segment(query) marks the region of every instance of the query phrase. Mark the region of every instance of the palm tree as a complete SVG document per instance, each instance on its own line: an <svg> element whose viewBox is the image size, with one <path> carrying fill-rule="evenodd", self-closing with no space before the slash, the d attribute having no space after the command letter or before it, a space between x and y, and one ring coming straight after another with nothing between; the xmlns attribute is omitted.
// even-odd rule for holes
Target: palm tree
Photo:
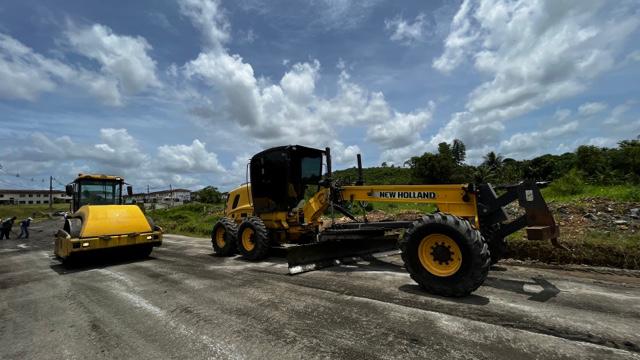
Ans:
<svg viewBox="0 0 640 360"><path fill-rule="evenodd" d="M503 164L504 159L502 155L498 154L497 154L493 151L492 151L488 153L483 157L484 160L482 164L493 170L497 170L501 168Z"/></svg>

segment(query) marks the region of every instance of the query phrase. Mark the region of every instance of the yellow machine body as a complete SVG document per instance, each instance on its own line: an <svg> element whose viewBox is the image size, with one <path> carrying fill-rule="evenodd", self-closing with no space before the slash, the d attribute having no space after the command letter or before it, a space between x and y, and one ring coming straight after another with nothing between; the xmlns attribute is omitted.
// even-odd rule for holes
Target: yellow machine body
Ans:
<svg viewBox="0 0 640 360"><path fill-rule="evenodd" d="M152 231L151 226L138 206L134 205L105 205L99 206L87 205L79 209L73 216L82 219L82 227L80 233L80 238L84 238L100 236L137 233L148 233Z"/></svg>
<svg viewBox="0 0 640 360"><path fill-rule="evenodd" d="M117 204L99 205L83 205L67 218L63 227L56 235L55 241L54 254L63 259L69 258L70 254L83 252L133 246L148 247L161 246L163 233L161 228L155 225L148 219L137 205L121 205L121 188L117 188L118 198L113 201ZM98 175L80 174L71 187L75 190L73 194L74 198L73 205L79 204L77 192L81 191L83 181L91 181L93 185L105 183L107 187L114 186L113 190L115 194L115 186L121 187L125 181L120 177L105 175Z"/></svg>
<svg viewBox="0 0 640 360"><path fill-rule="evenodd" d="M341 187L338 197L344 201L379 202L425 204L435 204L439 211L454 215L461 218L465 218L479 228L476 198L475 194L468 191L468 184L449 184L447 185L377 185L345 186ZM261 213L260 217L268 229L281 230L287 230L289 237L285 241L295 240L299 234L315 229L321 224L320 218L330 205L330 189L321 187L318 192L309 197L301 206L290 211L280 211ZM251 199L251 184L244 184L230 192L225 209L225 215L233 219L239 224L244 219L254 215Z"/></svg>

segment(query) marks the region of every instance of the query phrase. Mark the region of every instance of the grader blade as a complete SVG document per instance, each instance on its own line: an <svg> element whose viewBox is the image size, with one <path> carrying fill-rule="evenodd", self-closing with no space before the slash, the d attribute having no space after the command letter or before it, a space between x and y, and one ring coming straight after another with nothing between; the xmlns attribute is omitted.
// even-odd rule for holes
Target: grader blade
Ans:
<svg viewBox="0 0 640 360"><path fill-rule="evenodd" d="M316 243L291 247L287 251L287 256L289 271L292 275L355 261L360 257L376 253L388 251L397 249L397 236L385 236L383 231L377 229L373 230L349 229L343 229L339 230L328 230L324 232L321 237L327 239Z"/></svg>

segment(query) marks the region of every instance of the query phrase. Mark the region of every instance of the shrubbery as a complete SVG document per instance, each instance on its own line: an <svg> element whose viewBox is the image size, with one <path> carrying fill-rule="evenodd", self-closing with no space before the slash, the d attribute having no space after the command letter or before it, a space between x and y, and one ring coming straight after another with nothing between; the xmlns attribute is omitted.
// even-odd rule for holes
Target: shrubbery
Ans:
<svg viewBox="0 0 640 360"><path fill-rule="evenodd" d="M627 184L640 185L640 140L622 140L616 148L607 148L588 145L580 146L576 151L558 155L547 154L528 160L518 160L506 158L494 152L485 155L482 163L476 166L465 164L466 153L464 144L457 139L450 144L441 142L436 153L426 153L411 158L404 163L404 167L391 167L383 162L383 166L363 169L365 182L369 184L431 184L485 182L500 184L514 183L522 180L543 181L553 181L558 183L554 188L565 193L576 194L584 189L584 185L614 185ZM355 167L347 170L335 171L335 177L355 181L357 174Z"/></svg>

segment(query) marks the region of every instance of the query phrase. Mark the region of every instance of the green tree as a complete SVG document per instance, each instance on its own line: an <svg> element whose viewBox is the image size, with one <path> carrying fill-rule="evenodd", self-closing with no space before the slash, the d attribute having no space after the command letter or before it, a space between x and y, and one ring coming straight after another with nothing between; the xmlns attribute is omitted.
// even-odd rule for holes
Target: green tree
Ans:
<svg viewBox="0 0 640 360"><path fill-rule="evenodd" d="M438 154L429 153L425 153L421 156L412 157L406 164L411 168L411 178L413 183L430 184L464 183L470 181L472 177L473 171L472 167L461 164L457 161L453 146L445 142L438 144ZM457 146L458 151L465 148L461 142ZM457 154L459 160L464 151Z"/></svg>
<svg viewBox="0 0 640 360"><path fill-rule="evenodd" d="M451 148L451 150L453 157L457 164L462 164L466 158L466 148L464 144L461 140L457 139L454 139Z"/></svg>
<svg viewBox="0 0 640 360"><path fill-rule="evenodd" d="M482 164L486 166L495 171L498 171L502 166L504 158L499 154L498 154L493 151L492 151L483 156L483 160L484 160Z"/></svg>
<svg viewBox="0 0 640 360"><path fill-rule="evenodd" d="M626 140L620 142L618 150L613 154L612 166L617 173L618 173L628 181L636 183L640 181L640 140Z"/></svg>
<svg viewBox="0 0 640 360"><path fill-rule="evenodd" d="M212 186L208 186L196 192L198 201L205 203L221 203L224 197L222 193L218 191L217 187Z"/></svg>
<svg viewBox="0 0 640 360"><path fill-rule="evenodd" d="M606 154L606 149L588 145L582 145L576 151L576 165L577 169L583 172L586 178L591 182L600 183L607 177L607 169L609 168L608 161Z"/></svg>

